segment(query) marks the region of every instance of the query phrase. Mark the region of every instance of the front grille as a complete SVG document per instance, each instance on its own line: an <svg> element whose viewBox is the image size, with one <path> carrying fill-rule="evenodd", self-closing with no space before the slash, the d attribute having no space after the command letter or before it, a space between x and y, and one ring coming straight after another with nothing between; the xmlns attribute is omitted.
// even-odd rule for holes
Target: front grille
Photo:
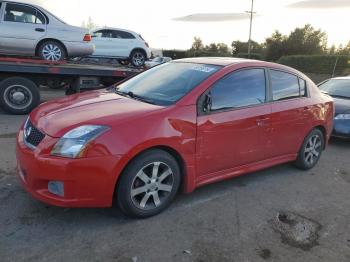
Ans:
<svg viewBox="0 0 350 262"><path fill-rule="evenodd" d="M26 143L33 147L37 147L44 138L45 136L45 134L43 133L34 126L29 119L26 122L24 129L24 139Z"/></svg>

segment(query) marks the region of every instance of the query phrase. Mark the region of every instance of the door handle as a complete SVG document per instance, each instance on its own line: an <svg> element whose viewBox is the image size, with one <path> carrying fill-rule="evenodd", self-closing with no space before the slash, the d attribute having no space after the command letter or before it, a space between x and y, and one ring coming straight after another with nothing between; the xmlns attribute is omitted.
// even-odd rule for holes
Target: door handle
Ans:
<svg viewBox="0 0 350 262"><path fill-rule="evenodd" d="M266 126L268 125L268 121L271 119L267 117L262 117L257 119L256 120L256 124L259 126Z"/></svg>
<svg viewBox="0 0 350 262"><path fill-rule="evenodd" d="M35 31L40 32L45 32L45 29L41 28L35 28Z"/></svg>

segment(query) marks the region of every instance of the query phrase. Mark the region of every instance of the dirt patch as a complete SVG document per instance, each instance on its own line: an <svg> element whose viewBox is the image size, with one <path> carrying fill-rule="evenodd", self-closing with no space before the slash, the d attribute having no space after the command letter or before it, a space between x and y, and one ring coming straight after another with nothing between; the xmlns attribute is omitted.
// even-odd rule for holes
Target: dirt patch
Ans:
<svg viewBox="0 0 350 262"><path fill-rule="evenodd" d="M193 256L194 260L192 261L201 262L225 262L232 261L231 255L232 255L230 251L224 248L220 244L212 242L199 241L195 241L192 248L193 249L188 252L191 252L191 256Z"/></svg>
<svg viewBox="0 0 350 262"><path fill-rule="evenodd" d="M270 249L264 248L265 249L261 249L257 250L258 255L265 260L267 260L271 258L272 252L271 253Z"/></svg>
<svg viewBox="0 0 350 262"><path fill-rule="evenodd" d="M295 213L283 211L279 211L276 216L271 222L273 229L280 234L282 243L295 247L300 248L306 251L309 250L316 245L318 245L319 232L322 226L318 222Z"/></svg>
<svg viewBox="0 0 350 262"><path fill-rule="evenodd" d="M16 138L17 134L18 133L9 133L5 134L1 134L0 136L0 140L2 138Z"/></svg>
<svg viewBox="0 0 350 262"><path fill-rule="evenodd" d="M15 175L16 171L15 169L11 170L5 170L0 168L0 178L4 176L6 176Z"/></svg>
<svg viewBox="0 0 350 262"><path fill-rule="evenodd" d="M341 169L340 170L336 170L336 174L340 175L346 182L350 183L350 172L346 171L348 170Z"/></svg>

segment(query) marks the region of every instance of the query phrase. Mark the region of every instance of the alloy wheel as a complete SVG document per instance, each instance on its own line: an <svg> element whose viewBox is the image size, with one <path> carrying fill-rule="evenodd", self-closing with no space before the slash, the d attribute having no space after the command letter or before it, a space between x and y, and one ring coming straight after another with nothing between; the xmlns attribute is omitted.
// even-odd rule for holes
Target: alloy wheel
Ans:
<svg viewBox="0 0 350 262"><path fill-rule="evenodd" d="M134 205L138 208L143 210L147 210L154 209L162 205L167 199L173 189L174 183L174 177L173 172L170 167L166 164L162 162L152 162L142 168L137 174L134 179L132 183L131 190L131 198Z"/></svg>
<svg viewBox="0 0 350 262"><path fill-rule="evenodd" d="M306 163L310 165L312 165L317 161L320 156L322 149L322 142L320 136L316 134L310 137L306 144L304 152L304 158Z"/></svg>
<svg viewBox="0 0 350 262"><path fill-rule="evenodd" d="M145 59L144 55L140 52L135 52L133 56L132 57L133 64L136 66L141 66L145 63Z"/></svg>

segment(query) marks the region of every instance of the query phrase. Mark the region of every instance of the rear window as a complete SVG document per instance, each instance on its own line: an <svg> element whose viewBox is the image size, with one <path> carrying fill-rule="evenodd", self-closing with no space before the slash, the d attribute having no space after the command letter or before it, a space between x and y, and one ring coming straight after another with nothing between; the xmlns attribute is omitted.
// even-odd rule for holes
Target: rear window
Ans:
<svg viewBox="0 0 350 262"><path fill-rule="evenodd" d="M273 100L276 101L289 99L301 97L306 95L306 85L305 81L296 76L295 75L280 71L274 70L270 70L271 84L272 86Z"/></svg>
<svg viewBox="0 0 350 262"><path fill-rule="evenodd" d="M117 30L114 31L114 36L112 37L116 38L129 39L135 39L135 38L131 33L123 31Z"/></svg>

